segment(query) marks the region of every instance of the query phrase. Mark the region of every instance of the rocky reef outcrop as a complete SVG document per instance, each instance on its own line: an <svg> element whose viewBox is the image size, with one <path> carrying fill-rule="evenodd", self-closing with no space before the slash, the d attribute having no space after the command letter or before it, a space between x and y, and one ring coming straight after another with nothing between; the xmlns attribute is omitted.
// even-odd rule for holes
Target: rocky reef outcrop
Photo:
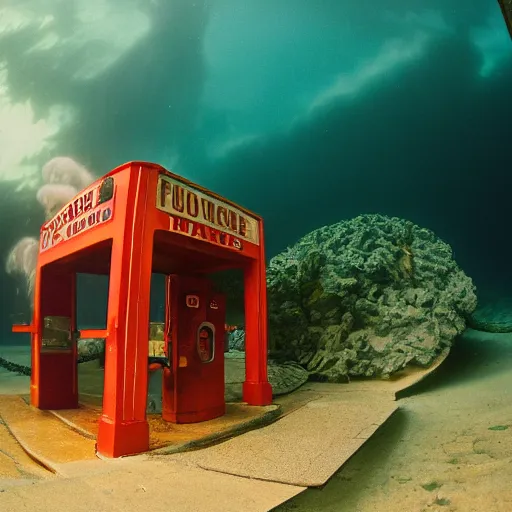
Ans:
<svg viewBox="0 0 512 512"><path fill-rule="evenodd" d="M512 299L506 297L502 297L483 304L479 304L477 308L468 319L468 326L476 330L493 333L508 333L512 332Z"/></svg>
<svg viewBox="0 0 512 512"><path fill-rule="evenodd" d="M78 363L88 362L92 360L99 359L103 356L105 349L105 339L101 338L90 338L88 339L79 339L77 343Z"/></svg>
<svg viewBox="0 0 512 512"><path fill-rule="evenodd" d="M335 382L344 382L353 377L387 377L409 365L429 366L443 349L450 347L455 337L465 329L466 320L477 306L474 283L458 266L453 257L451 248L431 231L406 220L378 215L362 215L355 218L318 229L305 236L294 246L273 258L268 266L267 277L269 312L269 341L271 357L278 361L295 361L305 368L313 378Z"/></svg>
<svg viewBox="0 0 512 512"><path fill-rule="evenodd" d="M229 350L240 351L245 351L245 332L243 328L238 328L228 333L228 338Z"/></svg>

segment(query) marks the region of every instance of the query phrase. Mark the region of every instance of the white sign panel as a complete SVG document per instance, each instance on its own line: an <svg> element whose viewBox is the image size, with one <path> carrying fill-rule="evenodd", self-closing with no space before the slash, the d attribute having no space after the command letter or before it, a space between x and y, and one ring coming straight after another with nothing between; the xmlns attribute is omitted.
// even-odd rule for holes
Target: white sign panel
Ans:
<svg viewBox="0 0 512 512"><path fill-rule="evenodd" d="M228 234L234 241L228 245L235 246L243 240L259 246L258 220L248 215L237 208L197 190L175 179L162 175L159 179L157 190L157 198L156 202L157 208L167 213L176 219L184 219L188 222L186 226L174 222L176 229L186 234L194 236L197 224L210 227L213 232L217 230Z"/></svg>

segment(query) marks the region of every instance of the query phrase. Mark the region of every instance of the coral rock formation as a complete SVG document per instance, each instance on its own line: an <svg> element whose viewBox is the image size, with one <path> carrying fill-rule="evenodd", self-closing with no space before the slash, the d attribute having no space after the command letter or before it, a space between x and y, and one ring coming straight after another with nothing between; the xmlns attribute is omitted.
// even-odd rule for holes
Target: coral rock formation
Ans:
<svg viewBox="0 0 512 512"><path fill-rule="evenodd" d="M245 331L241 328L234 330L228 334L228 338L229 350L241 351L245 351Z"/></svg>
<svg viewBox="0 0 512 512"><path fill-rule="evenodd" d="M305 236L293 247L273 258L268 266L267 279L269 307L269 340L272 357L282 361L296 361L309 371L313 378L342 383L353 377L386 377L410 365L429 366L443 349L450 346L455 337L465 329L466 318L475 310L477 302L474 285L453 259L450 246L439 239L430 231L405 220L377 215L362 215L356 218L321 228Z"/></svg>
<svg viewBox="0 0 512 512"><path fill-rule="evenodd" d="M485 332L498 333L508 333L512 332L512 299L508 298L501 298L478 306L478 307L468 319L468 324L471 328Z"/></svg>

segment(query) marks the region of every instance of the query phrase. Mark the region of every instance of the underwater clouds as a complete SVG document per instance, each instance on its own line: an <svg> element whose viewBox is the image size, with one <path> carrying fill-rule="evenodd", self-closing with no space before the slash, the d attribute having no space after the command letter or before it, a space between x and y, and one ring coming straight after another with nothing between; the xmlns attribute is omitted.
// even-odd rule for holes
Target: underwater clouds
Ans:
<svg viewBox="0 0 512 512"><path fill-rule="evenodd" d="M43 184L36 193L37 200L44 209L46 220L50 220L60 209L82 190L94 181L92 174L82 166L70 158L66 157L56 157L45 164L42 169ZM34 237L24 237L19 240L9 251L5 268L8 275L22 276L26 283L27 294L31 300L34 290L34 286L37 257L39 250L39 241Z"/></svg>
<svg viewBox="0 0 512 512"><path fill-rule="evenodd" d="M504 153L512 106L503 100L512 86L512 70L508 47L503 47L504 26L497 6L486 1L436 0L431 2L390 0L383 5L361 0L280 3L257 0L219 0L194 3L187 0L142 2L135 0L56 3L44 6L35 0L20 3L7 0L0 28L0 152L12 157L0 159L0 179L25 174L29 186L39 190L43 163L58 155L70 155L101 175L128 159L154 160L260 213L265 217L269 257L315 228L366 213L379 213L405 218L430 229L451 244L463 269L478 281L479 276L503 279L511 272L504 256L508 251L508 191L511 184ZM46 191L15 193L17 183L0 185L9 201L1 205L3 262L9 249L23 236L37 236L37 228L44 219L37 198L48 211L52 202L64 200L78 184L57 179L53 196ZM17 126L7 114L23 104L27 127L19 114ZM5 294L14 291L6 282ZM501 250L493 250L499 237Z"/></svg>

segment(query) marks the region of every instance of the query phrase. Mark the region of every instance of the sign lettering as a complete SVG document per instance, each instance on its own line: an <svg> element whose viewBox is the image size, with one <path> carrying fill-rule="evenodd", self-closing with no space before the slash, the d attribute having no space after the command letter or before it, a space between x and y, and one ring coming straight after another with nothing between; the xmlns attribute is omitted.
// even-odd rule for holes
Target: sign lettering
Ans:
<svg viewBox="0 0 512 512"><path fill-rule="evenodd" d="M54 247L63 241L68 240L83 232L108 221L113 218L113 198L103 204L99 204L99 189L102 183L98 183L87 189L65 206L50 220L44 224L41 230L40 241L40 252L46 251Z"/></svg>
<svg viewBox="0 0 512 512"><path fill-rule="evenodd" d="M241 211L237 208L210 196L172 178L165 176L160 176L157 189L157 208L171 215L171 230L179 232L217 244L242 249L242 241L247 241L259 246L258 220Z"/></svg>
<svg viewBox="0 0 512 512"><path fill-rule="evenodd" d="M200 223L183 218L170 216L170 230L174 232L180 233L212 243L226 247L230 247L239 250L243 250L243 244L241 239L232 235L210 227Z"/></svg>

